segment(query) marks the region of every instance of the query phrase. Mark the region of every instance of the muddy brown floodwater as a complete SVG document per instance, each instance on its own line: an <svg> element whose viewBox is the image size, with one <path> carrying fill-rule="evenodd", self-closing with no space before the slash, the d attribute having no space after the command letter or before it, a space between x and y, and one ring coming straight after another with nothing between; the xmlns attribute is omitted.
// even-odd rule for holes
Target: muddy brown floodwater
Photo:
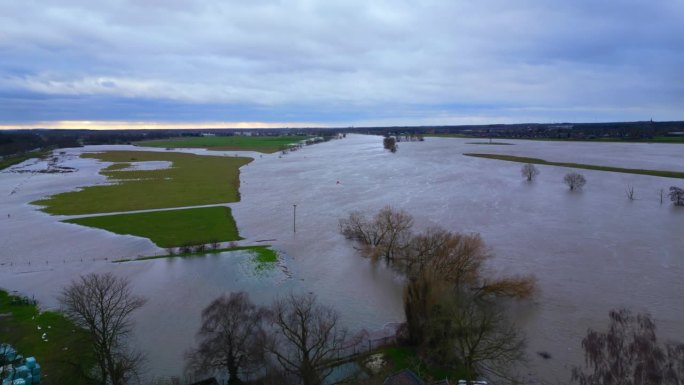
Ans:
<svg viewBox="0 0 684 385"><path fill-rule="evenodd" d="M373 213L387 204L406 210L415 216L415 230L437 225L459 232L480 233L495 255L487 267L495 274L535 274L541 291L533 302L514 307L515 319L528 336L529 372L542 379L568 381L570 366L582 363L580 343L588 327L605 328L609 309L625 306L654 315L661 338L684 340L684 210L659 201L658 191L673 185L684 186L684 180L578 169L588 179L584 190L570 193L561 178L571 169L537 165L541 173L533 183L526 183L519 173L522 164L461 156L465 152L498 153L572 162L623 167L684 171L684 146L667 144L578 143L511 141L512 146L473 145L473 140L428 138L425 142L401 143L396 155L382 150L381 137L350 134L344 139L307 147L284 156L250 154L257 159L241 169L241 202L229 204L246 243L267 239L282 255L280 266L269 271L256 271L248 254L234 253L189 259L154 260L114 264L111 259L163 252L148 240L58 222L61 218L40 213L27 203L41 197L85 185L105 182L96 172L107 164L76 157L80 152L109 149L132 149L128 146L89 147L66 150L60 165L79 169L66 175L0 172L0 287L36 296L46 308L55 307L58 290L81 273L111 271L132 278L135 290L150 300L136 315L135 344L149 352L149 372L157 376L181 375L184 351L191 346L202 309L217 295L234 290L247 290L256 302L266 304L276 295L293 291L315 292L321 301L336 307L348 327L378 329L386 323L403 321L401 301L402 280L390 272L357 256L349 243L339 233L337 221L354 209ZM633 186L637 200L628 200L624 190ZM293 204L297 205L296 234L293 230ZM536 352L547 352L551 359L543 359ZM206 155L203 149L186 151Z"/></svg>

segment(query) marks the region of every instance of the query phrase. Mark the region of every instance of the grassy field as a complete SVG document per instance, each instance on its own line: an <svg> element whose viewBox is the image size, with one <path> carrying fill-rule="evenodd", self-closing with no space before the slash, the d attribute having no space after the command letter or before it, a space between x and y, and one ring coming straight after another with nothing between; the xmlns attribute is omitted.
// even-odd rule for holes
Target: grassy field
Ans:
<svg viewBox="0 0 684 385"><path fill-rule="evenodd" d="M81 156L116 163L101 172L112 184L85 187L79 191L68 192L55 195L46 199L36 201L31 204L46 206L43 211L52 214L72 215L114 212L214 204L239 201L239 167L248 164L253 159L242 157L202 156L190 154L167 152L114 151L102 153L86 154ZM122 171L130 162L167 161L172 162L172 168L155 170Z"/></svg>
<svg viewBox="0 0 684 385"><path fill-rule="evenodd" d="M160 247L179 247L185 245L207 244L213 242L235 241L240 239L237 228L229 207L211 207L138 213L97 216L67 220L63 222L103 229L118 234L132 235L147 238Z"/></svg>
<svg viewBox="0 0 684 385"><path fill-rule="evenodd" d="M552 162L536 158L521 157L508 155L486 154L464 153L463 155L475 157L500 160L524 163L528 163L555 166L594 170L645 175L673 178L684 178L684 172L667 171L659 170L631 169L595 165L561 162Z"/></svg>
<svg viewBox="0 0 684 385"><path fill-rule="evenodd" d="M684 136L672 136L668 137L654 137L650 140L646 141L648 142L663 143L684 143Z"/></svg>
<svg viewBox="0 0 684 385"><path fill-rule="evenodd" d="M308 137L303 136L216 136L210 137L173 138L166 140L161 140L141 141L134 144L140 146L170 148L204 148L217 151L253 151L265 153L273 153L279 151L281 147L301 141Z"/></svg>
<svg viewBox="0 0 684 385"><path fill-rule="evenodd" d="M41 367L43 385L59 385L63 384L86 385L90 383L83 375L84 368L92 367L94 361L88 352L90 347L89 337L87 333L77 328L61 314L53 312L39 312L35 305L15 302L18 298L9 295L4 291L0 290L0 313L4 314L0 319L0 342L10 343L24 357L34 356ZM46 333L46 341L42 339L42 334Z"/></svg>

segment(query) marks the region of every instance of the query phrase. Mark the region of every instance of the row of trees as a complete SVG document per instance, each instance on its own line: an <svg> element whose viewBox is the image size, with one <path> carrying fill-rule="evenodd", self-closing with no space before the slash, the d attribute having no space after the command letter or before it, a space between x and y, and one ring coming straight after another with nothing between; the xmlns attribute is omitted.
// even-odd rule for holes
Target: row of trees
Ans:
<svg viewBox="0 0 684 385"><path fill-rule="evenodd" d="M350 336L346 329L340 327L338 314L329 307L318 304L313 295L291 295L275 300L270 307L260 307L253 304L245 292L237 292L219 297L203 310L201 328L197 334L198 345L186 354L188 371L201 374L229 373L229 383L239 384L246 375L258 376L261 384L321 384L330 373L331 359L360 342L359 336ZM502 375L500 364L517 362L522 356L523 344L516 331L494 304L482 307L482 298L457 292L452 295L435 296L431 294L436 285L408 285L405 296L429 297L433 301L407 300L407 325L421 324L416 337L422 341L423 359L433 360L428 363L460 362L466 370L477 369L470 376L484 372ZM572 381L581 385L681 385L684 381L684 343L670 341L663 344L657 338L655 320L647 313L635 315L626 309L610 311L610 324L607 331L589 330L581 345L585 355L586 365L572 368ZM130 314L145 303L144 299L131 293L129 280L108 274L90 274L75 281L61 292L60 299L66 314L78 325L91 333L93 354L98 365L89 374L89 383L120 385L132 383L143 361L143 355L126 347L126 338L131 331ZM422 313L431 315L427 318L416 316Z"/></svg>
<svg viewBox="0 0 684 385"><path fill-rule="evenodd" d="M240 384L245 375L260 378L259 383L319 385L332 373L331 361L360 343L360 335L351 336L346 328L341 327L338 314L333 308L317 303L314 294L300 295L290 294L274 301L270 307L255 306L244 291L222 296L213 301L202 313L202 326L197 335L199 345L186 354L189 372L199 374L228 372L230 384Z"/></svg>
<svg viewBox="0 0 684 385"><path fill-rule="evenodd" d="M531 277L514 277L494 278L484 273L484 263L491 255L480 236L450 232L441 228L430 228L418 234L412 233L413 219L408 213L387 206L370 218L357 211L339 221L341 233L356 244L356 248L362 255L384 263L407 278L403 299L406 319L405 338L412 345L417 347L422 361L429 366L462 370L468 379L474 380L482 375L510 378L512 365L522 359L524 340L506 316L503 298L529 298L535 293L535 280Z"/></svg>
<svg viewBox="0 0 684 385"><path fill-rule="evenodd" d="M319 304L313 294L301 295L291 294L277 299L268 307L257 306L251 302L246 292L236 292L216 298L202 311L202 325L197 335L198 345L186 353L187 372L203 376L228 374L230 384L240 384L245 376L260 378L260 383L319 385L331 373L332 367L327 364L344 352L355 347L361 340L361 334L353 336L340 325L338 313L331 307ZM139 377L141 367L145 360L143 354L130 348L126 342L132 330L131 314L144 305L145 299L132 293L129 280L109 274L87 274L73 282L62 291L59 300L66 315L78 326L90 332L96 369L88 373L89 383L107 385L126 385Z"/></svg>
<svg viewBox="0 0 684 385"><path fill-rule="evenodd" d="M586 184L586 180L583 175L575 172L568 172L564 177L563 181L568 186L570 190L575 190L580 189ZM522 166L521 170L521 174L529 181L534 181L532 180L541 173L532 163L527 163Z"/></svg>
<svg viewBox="0 0 684 385"><path fill-rule="evenodd" d="M583 175L575 172L569 172L564 177L564 183L572 190L581 189L586 184L586 180ZM674 186L670 186L668 196L675 206L684 206L684 189ZM528 181L532 181L540 172L533 164L527 163L522 166L521 173ZM626 195L629 200L635 200L635 194L633 186L628 186L626 190ZM661 205L663 200L664 190L660 189L660 193Z"/></svg>

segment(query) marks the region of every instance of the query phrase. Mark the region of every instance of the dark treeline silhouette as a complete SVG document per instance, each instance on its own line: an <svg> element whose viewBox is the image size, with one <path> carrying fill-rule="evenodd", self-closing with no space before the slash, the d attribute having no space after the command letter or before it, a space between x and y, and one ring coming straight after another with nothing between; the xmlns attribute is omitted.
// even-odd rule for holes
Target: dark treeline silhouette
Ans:
<svg viewBox="0 0 684 385"><path fill-rule="evenodd" d="M393 136L399 141L409 141L403 138L415 138L420 141L424 135L457 134L474 137L493 138L548 139L589 140L647 140L657 137L684 137L684 121L666 122L642 121L638 122L577 123L533 123L517 124L417 126L357 127L304 128L237 129L232 128L210 129L199 128L193 129L119 130L64 130L50 129L10 130L0 131L0 157L48 147L56 148L73 147L84 145L111 144L128 144L136 141L184 136L199 136L206 134L221 136L238 135L247 132L254 136L269 136L288 135L317 136L327 140L341 134L354 133Z"/></svg>
<svg viewBox="0 0 684 385"><path fill-rule="evenodd" d="M486 138L553 139L584 140L645 140L663 136L677 136L684 137L684 122L679 121L667 122L642 121L638 122L575 123L535 123L513 124L473 125L447 126L403 126L381 127L351 127L342 130L349 132L389 136L408 135L416 136L423 135L433 135L458 134L466 136Z"/></svg>
<svg viewBox="0 0 684 385"><path fill-rule="evenodd" d="M0 131L0 156L5 156L19 154L35 150L38 150L52 147L53 148L76 147L80 146L77 136L71 135L63 131L44 133L36 131L18 132L20 131Z"/></svg>

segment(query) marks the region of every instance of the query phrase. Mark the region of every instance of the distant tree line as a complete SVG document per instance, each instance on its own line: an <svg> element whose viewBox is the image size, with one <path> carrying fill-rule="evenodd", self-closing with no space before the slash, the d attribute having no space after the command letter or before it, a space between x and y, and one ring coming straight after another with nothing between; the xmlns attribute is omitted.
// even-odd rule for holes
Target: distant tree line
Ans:
<svg viewBox="0 0 684 385"><path fill-rule="evenodd" d="M433 134L455 134L485 138L542 139L595 140L601 139L624 140L644 140L659 136L672 136L684 131L684 122L680 121L668 122L640 121L636 122L577 123L537 123L515 124L471 125L447 126L403 126L381 127L352 127L341 129L345 132L380 135L386 136L400 134L414 136Z"/></svg>
<svg viewBox="0 0 684 385"><path fill-rule="evenodd" d="M35 150L50 148L79 147L80 145L77 136L69 135L61 133L40 133L32 131L27 132L9 131L2 131L0 134L0 156L8 156L20 154Z"/></svg>

